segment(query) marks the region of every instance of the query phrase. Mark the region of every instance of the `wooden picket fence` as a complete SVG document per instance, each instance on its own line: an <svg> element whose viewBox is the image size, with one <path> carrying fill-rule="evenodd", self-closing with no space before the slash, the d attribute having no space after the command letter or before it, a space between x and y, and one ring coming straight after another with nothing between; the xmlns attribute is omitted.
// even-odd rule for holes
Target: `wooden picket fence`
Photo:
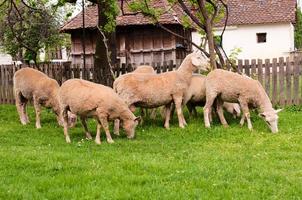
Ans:
<svg viewBox="0 0 302 200"><path fill-rule="evenodd" d="M65 81L72 78L79 78L91 81L96 82L96 81L93 75L94 74L93 67L88 65L84 70L80 65L72 65L69 61L64 63L42 63L37 66L31 65L0 65L0 104L14 104L15 101L13 91L13 76L16 71L22 68L27 67L31 67L39 70L46 74L50 77L58 81L60 85ZM157 63L141 63L147 65L151 64L158 73L175 70L177 66L171 61L169 62L164 62L163 64ZM116 77L129 72L133 71L136 67L135 65L131 64L120 64L122 65L117 65L113 67L113 72Z"/></svg>
<svg viewBox="0 0 302 200"><path fill-rule="evenodd" d="M296 57L291 60L290 58L269 59L261 60L238 60L238 68L237 66L238 73L242 73L255 79L258 79L271 99L274 105L297 105L302 103L302 92L301 73L302 57ZM60 85L66 80L73 78L80 78L92 81L95 81L93 74L93 66L88 66L85 70L79 65L73 65L69 62L63 63L42 63L38 65L38 69L52 78L56 79ZM13 74L18 70L24 67L31 67L36 68L35 66L17 65L0 65L0 104L14 104L13 83ZM158 73L175 70L178 67L172 61L161 64L159 63L143 63L146 64L151 64ZM115 77L133 71L137 66L130 64L122 64L114 66L113 70Z"/></svg>
<svg viewBox="0 0 302 200"><path fill-rule="evenodd" d="M282 105L280 106L289 105L298 105L302 103L302 92L301 75L301 71L302 57L286 58L285 59L281 57L280 59L275 58L271 61L270 59L260 60L262 59L256 60L254 59L250 61L248 60L238 60L238 72L259 80L259 81L263 86L266 92L269 96L272 101L273 105Z"/></svg>

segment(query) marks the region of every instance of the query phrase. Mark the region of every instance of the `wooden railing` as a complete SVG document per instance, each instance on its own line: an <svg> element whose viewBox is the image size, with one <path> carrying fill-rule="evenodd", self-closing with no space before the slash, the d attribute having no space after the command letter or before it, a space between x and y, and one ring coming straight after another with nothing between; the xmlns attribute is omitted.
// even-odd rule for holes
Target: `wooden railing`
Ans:
<svg viewBox="0 0 302 200"><path fill-rule="evenodd" d="M272 101L273 105L297 105L302 103L302 92L301 73L302 57L296 57L291 60L288 58L258 60L238 60L238 66L237 68L238 72L259 80ZM14 104L13 85L13 74L18 70L24 67L31 67L36 68L48 75L48 76L57 80L59 84L62 84L65 80L73 78L80 78L92 81L96 81L95 79L93 67L89 65L85 70L79 65L73 65L69 62L64 63L42 63L38 65L38 67L22 65L0 65L0 104ZM143 63L148 65L151 64L158 73L175 70L178 67L172 62L164 62L163 64L157 63ZM114 66L113 71L116 78L122 74L123 74L133 71L137 66L130 64L122 64Z"/></svg>

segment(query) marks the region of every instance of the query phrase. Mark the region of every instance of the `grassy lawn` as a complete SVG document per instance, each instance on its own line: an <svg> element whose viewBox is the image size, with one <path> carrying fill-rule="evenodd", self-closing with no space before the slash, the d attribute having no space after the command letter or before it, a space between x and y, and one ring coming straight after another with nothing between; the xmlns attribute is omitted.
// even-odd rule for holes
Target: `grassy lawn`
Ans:
<svg viewBox="0 0 302 200"><path fill-rule="evenodd" d="M302 111L293 107L288 108L279 114L279 134L271 134L265 123L256 115L252 117L254 131L250 132L246 126L240 128L239 119L235 120L228 116L230 128L224 128L216 121L211 129L205 129L200 109L198 119L188 119L188 128L182 129L177 127L178 123L175 117L172 121L170 131L162 129L162 120L146 120L145 124L137 128L135 140L129 140L124 136L117 137L112 134L115 144L107 144L103 133L102 138L102 143L99 147L92 141L83 140L84 134L79 122L75 128L70 130L72 144L65 144L62 128L57 126L54 115L45 109L42 114L42 129L38 130L34 127L34 121L33 108L29 109L31 124L24 127L19 123L15 107L8 105L0 105L0 199L302 199ZM90 131L95 134L95 123L90 119Z"/></svg>

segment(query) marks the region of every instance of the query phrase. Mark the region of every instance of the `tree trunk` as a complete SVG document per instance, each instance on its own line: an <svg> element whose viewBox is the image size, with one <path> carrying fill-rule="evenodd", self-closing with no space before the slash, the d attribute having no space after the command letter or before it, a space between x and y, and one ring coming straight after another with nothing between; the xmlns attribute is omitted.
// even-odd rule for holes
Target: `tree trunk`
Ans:
<svg viewBox="0 0 302 200"><path fill-rule="evenodd" d="M205 0L199 0L199 4L200 6L201 12L205 21L205 29L206 35L208 42L209 51L210 57L210 62L212 69L216 69L217 67L215 59L216 56L215 51L214 36L212 28L212 22L208 12L206 9L205 2Z"/></svg>
<svg viewBox="0 0 302 200"><path fill-rule="evenodd" d="M113 47L115 43L114 38L115 40L115 32L109 33L105 33L107 32L103 31L104 35L102 34L100 30L97 30L96 49L95 48L94 63L94 81L101 84L112 87L114 79L112 72L111 65L109 58L116 55L116 53L111 53L117 50ZM107 5L106 1L99 1L98 4L98 25L101 30L105 30L103 28L108 23L106 15L105 17L105 12ZM103 37L105 36L106 38ZM110 55L107 54L109 53Z"/></svg>

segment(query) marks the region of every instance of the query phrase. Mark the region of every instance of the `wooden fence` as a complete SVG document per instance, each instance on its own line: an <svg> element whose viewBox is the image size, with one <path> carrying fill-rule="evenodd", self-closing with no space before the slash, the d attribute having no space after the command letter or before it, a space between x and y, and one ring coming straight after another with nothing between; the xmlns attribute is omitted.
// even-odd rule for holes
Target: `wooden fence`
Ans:
<svg viewBox="0 0 302 200"><path fill-rule="evenodd" d="M46 74L50 77L58 81L60 85L66 80L73 78L80 78L85 79L91 81L95 81L94 74L92 65L84 69L79 65L73 65L69 62L64 63L42 63L37 66L39 67L24 65L0 65L0 104L14 104L15 98L14 100L13 87L13 76L16 71L22 68L26 67L30 67L35 68L41 71ZM164 62L162 66L160 63L151 63L151 64L158 73L175 70L177 66L171 61L169 62ZM136 67L135 65L131 64L128 65L124 64L114 66L113 71L115 77L133 71ZM150 63L144 63L149 65Z"/></svg>
<svg viewBox="0 0 302 200"><path fill-rule="evenodd" d="M243 73L255 79L258 79L271 99L274 105L297 105L302 103L302 92L301 73L302 57L295 57L291 60L288 58L283 58L268 60L270 59L260 60L238 60L238 67L237 69L239 73ZM93 67L90 66L84 70L80 65L72 65L69 63L43 63L38 66L39 70L45 73L50 77L56 79L61 84L66 80L72 78L82 78L87 80L94 81L93 71ZM12 65L0 65L0 104L14 104L13 85L13 74L18 70L24 67L29 67L24 65L20 66ZM159 63L150 63L158 73L175 70L178 67L171 61L162 65ZM132 71L137 67L134 65L130 65L123 64L121 65L116 65L113 70L115 77ZM149 62L144 64L150 64Z"/></svg>

